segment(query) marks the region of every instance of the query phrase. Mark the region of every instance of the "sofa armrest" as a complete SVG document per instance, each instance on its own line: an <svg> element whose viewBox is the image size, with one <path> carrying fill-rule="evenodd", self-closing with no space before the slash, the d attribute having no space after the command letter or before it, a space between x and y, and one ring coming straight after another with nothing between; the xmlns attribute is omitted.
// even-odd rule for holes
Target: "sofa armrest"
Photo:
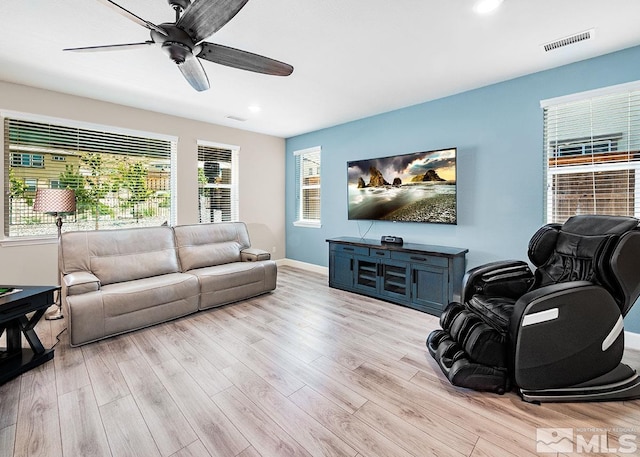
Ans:
<svg viewBox="0 0 640 457"><path fill-rule="evenodd" d="M269 252L265 250L254 248L248 248L241 251L241 259L244 263L244 261L257 261L270 260L271 256Z"/></svg>
<svg viewBox="0 0 640 457"><path fill-rule="evenodd" d="M100 281L94 274L84 271L65 274L62 278L68 295L76 295L96 291L100 289Z"/></svg>

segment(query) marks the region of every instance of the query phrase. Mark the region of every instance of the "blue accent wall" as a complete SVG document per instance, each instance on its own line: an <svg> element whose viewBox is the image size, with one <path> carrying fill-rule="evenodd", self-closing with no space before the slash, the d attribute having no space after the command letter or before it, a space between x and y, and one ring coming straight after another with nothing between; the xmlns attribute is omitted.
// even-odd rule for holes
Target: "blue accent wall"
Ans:
<svg viewBox="0 0 640 457"><path fill-rule="evenodd" d="M468 248L467 269L491 261L505 259L526 259L527 244L532 234L544 223L543 202L543 153L541 100L632 81L640 80L640 46L522 77L444 98L290 138L286 142L286 258L323 266L328 266L327 238L342 236L362 236L375 239L383 235L399 235L407 242L454 246ZM457 146L458 225L354 221L347 220L347 161ZM293 151L314 147L321 146L322 228L294 227L296 200ZM640 332L640 306L635 306L626 320L627 330Z"/></svg>

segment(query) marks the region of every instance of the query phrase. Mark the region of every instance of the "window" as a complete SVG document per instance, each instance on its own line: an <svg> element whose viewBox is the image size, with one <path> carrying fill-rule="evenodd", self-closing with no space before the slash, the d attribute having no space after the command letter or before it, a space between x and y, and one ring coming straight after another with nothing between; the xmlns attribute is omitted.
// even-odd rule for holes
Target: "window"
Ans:
<svg viewBox="0 0 640 457"><path fill-rule="evenodd" d="M631 84L542 102L544 121L544 155L546 185L545 208L547 222L562 223L574 214L599 214L640 216L640 84Z"/></svg>
<svg viewBox="0 0 640 457"><path fill-rule="evenodd" d="M25 178L24 181L25 191L32 192L36 193L37 185L37 179L31 179Z"/></svg>
<svg viewBox="0 0 640 457"><path fill-rule="evenodd" d="M64 215L64 225L73 230L107 229L134 226L149 226L173 223L171 171L172 156L176 149L176 139L168 137L99 126L88 128L83 124L67 121L19 115L3 117L3 130L5 161L5 191L4 234L9 237L39 236L56 234L55 215L33 212L33 205L36 191L38 187L69 188L76 190L77 210L74 215ZM158 168L159 163L167 165Z"/></svg>
<svg viewBox="0 0 640 457"><path fill-rule="evenodd" d="M44 156L39 154L15 153L11 155L11 167L23 167L44 168Z"/></svg>
<svg viewBox="0 0 640 457"><path fill-rule="evenodd" d="M199 223L214 222L234 222L239 220L238 177L237 165L239 148L211 143L199 142L198 147L199 212Z"/></svg>
<svg viewBox="0 0 640 457"><path fill-rule="evenodd" d="M296 177L296 220L293 224L298 226L321 227L321 147L315 147L294 152L295 157Z"/></svg>

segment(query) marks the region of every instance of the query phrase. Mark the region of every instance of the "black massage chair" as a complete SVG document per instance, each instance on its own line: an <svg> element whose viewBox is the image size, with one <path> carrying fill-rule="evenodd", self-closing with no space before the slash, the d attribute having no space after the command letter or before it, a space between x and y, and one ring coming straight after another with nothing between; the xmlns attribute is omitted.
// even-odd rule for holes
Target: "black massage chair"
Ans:
<svg viewBox="0 0 640 457"><path fill-rule="evenodd" d="M537 268L533 274L527 263L520 261L493 262L470 270L463 279L461 301L449 304L440 317L441 330L434 330L427 338L428 349L452 385L502 394L515 387L525 401L536 402L563 401L598 401L640 398L640 380L635 370L621 362L624 350L623 318L640 295L640 231L637 219L629 217L582 215L572 217L563 224L549 224L538 230L529 243L528 253L531 263Z"/></svg>

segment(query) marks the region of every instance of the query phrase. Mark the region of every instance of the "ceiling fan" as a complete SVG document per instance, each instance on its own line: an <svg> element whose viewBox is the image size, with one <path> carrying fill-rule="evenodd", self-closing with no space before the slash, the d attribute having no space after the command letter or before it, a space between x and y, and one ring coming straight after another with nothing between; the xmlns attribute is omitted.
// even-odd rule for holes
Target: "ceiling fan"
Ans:
<svg viewBox="0 0 640 457"><path fill-rule="evenodd" d="M152 45L156 45L166 52L172 61L176 63L180 71L193 88L199 91L207 90L210 86L206 73L199 58L231 67L270 75L287 76L293 72L293 67L285 63L245 51L204 41L231 20L244 6L249 0L167 0L175 11L176 23L164 23L157 25L143 19L111 0L97 0L130 20L150 30L151 39L143 42L63 49L67 51L88 52L132 49Z"/></svg>

